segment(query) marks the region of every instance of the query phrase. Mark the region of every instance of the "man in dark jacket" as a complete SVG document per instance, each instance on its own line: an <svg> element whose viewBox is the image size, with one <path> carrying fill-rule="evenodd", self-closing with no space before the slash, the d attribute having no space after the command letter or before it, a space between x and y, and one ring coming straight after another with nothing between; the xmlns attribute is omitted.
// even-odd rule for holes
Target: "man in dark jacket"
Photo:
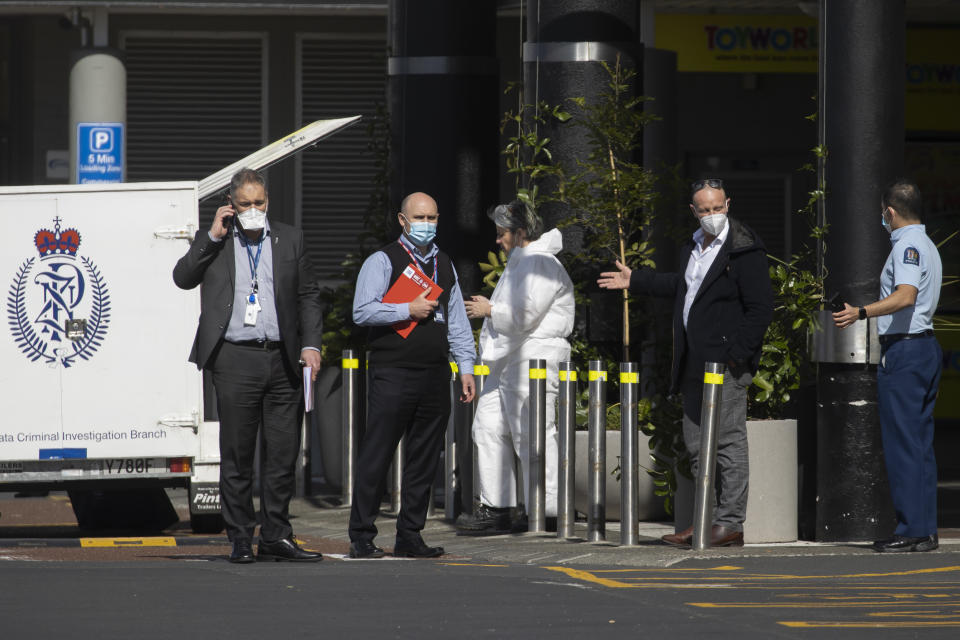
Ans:
<svg viewBox="0 0 960 640"><path fill-rule="evenodd" d="M264 177L250 169L240 169L230 181L230 203L218 208L210 229L198 231L191 246L173 269L175 285L186 290L202 285L201 312L190 361L212 374L220 422L221 509L232 548L229 561L249 564L258 560L313 562L322 560L321 554L301 548L294 537L289 519L289 504L295 488L295 467L303 418L302 371L298 362L305 362L315 376L321 364L322 306L301 231L267 217L268 201ZM263 457L260 478L260 531L257 558L253 556L252 541L258 520L253 505L254 457L259 432L261 436Z"/></svg>
<svg viewBox="0 0 960 640"><path fill-rule="evenodd" d="M748 458L746 424L747 389L757 368L765 331L772 318L773 298L765 249L758 235L744 224L727 216L730 202L719 179L707 179L693 183L691 209L701 226L680 252L685 271L672 273L657 273L649 269L632 270L617 261L617 271L602 273L598 283L602 289L628 289L634 293L674 298L674 338L671 382L673 392L681 391L683 398L683 434L696 476L699 455L701 404L705 362L716 362L725 365L717 430L717 461L719 480L717 503L711 535L711 546L742 546L748 487ZM664 542L677 545L690 545L693 527L679 533L663 536Z"/></svg>

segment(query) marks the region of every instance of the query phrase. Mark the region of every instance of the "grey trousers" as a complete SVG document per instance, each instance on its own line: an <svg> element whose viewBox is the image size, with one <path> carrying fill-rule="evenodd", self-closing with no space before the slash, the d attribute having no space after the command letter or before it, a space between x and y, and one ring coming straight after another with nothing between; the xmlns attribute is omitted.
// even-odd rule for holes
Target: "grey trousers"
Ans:
<svg viewBox="0 0 960 640"><path fill-rule="evenodd" d="M734 531L742 531L746 515L749 469L746 424L747 389L752 381L750 372L734 375L725 367L717 429L717 465L716 504L713 523ZM681 390L683 399L683 434L686 447L691 456L693 476L697 477L699 464L701 408L703 389L703 372L695 376L691 374L685 377Z"/></svg>

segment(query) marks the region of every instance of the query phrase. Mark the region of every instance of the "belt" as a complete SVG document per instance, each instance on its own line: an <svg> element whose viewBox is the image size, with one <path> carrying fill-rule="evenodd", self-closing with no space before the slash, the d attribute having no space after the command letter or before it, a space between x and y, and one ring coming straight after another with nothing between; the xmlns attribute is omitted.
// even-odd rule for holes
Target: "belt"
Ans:
<svg viewBox="0 0 960 640"><path fill-rule="evenodd" d="M226 341L234 346L254 348L266 351L271 350L281 349L283 345L282 341L256 340L247 340L243 341Z"/></svg>
<svg viewBox="0 0 960 640"><path fill-rule="evenodd" d="M933 337L935 335L934 330L930 329L917 333L901 333L880 335L879 340L882 345L886 346L898 341L929 337Z"/></svg>

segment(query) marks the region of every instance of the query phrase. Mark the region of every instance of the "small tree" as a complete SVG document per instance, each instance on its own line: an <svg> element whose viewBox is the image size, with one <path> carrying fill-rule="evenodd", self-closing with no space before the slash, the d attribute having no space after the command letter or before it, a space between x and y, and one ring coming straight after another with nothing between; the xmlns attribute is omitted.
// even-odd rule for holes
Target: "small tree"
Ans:
<svg viewBox="0 0 960 640"><path fill-rule="evenodd" d="M635 95L632 82L636 74L633 70L621 67L619 56L613 66L601 62L609 77L608 86L595 102L582 97L570 99L578 106L581 113L574 118L574 123L586 130L590 148L587 158L577 160L577 170L566 178L561 196L571 208L572 216L562 224L579 226L584 232L584 244L577 258L589 262L618 260L623 264L654 267L653 247L641 236L651 217L651 206L655 197L653 174L642 167L636 159L640 146L643 127L656 117L642 110L641 105L648 98ZM622 361L630 361L630 308L628 291L622 292Z"/></svg>
<svg viewBox="0 0 960 640"><path fill-rule="evenodd" d="M562 194L563 184L563 168L555 162L549 147L550 137L540 137L539 127L544 125L567 122L572 116L559 105L552 105L542 101L535 105L523 104L504 114L500 129L502 134L515 127L515 133L509 136L507 143L501 153L505 158L508 173L515 175L515 190L517 198L527 204L536 212L542 202L557 200L560 196L551 188L548 195L541 197L540 186L545 180L551 182L548 186L557 188ZM509 83L505 93L520 89L518 83Z"/></svg>

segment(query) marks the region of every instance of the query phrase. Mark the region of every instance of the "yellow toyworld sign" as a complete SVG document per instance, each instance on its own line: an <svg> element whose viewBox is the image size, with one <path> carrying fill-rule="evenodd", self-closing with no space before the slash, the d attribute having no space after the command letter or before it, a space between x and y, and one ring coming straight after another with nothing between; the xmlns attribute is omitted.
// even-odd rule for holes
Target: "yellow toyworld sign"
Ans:
<svg viewBox="0 0 960 640"><path fill-rule="evenodd" d="M656 47L677 52L677 71L684 72L759 73L818 73L818 26L816 20L802 15L702 14L660 14L656 20ZM910 131L960 131L960 47L954 46L960 34L960 28L912 26L906 29L905 52L905 126Z"/></svg>
<svg viewBox="0 0 960 640"><path fill-rule="evenodd" d="M816 20L803 16L761 15L711 15L666 14L657 16L655 29L656 47L676 51L678 55L678 71L686 72L817 73L818 33Z"/></svg>
<svg viewBox="0 0 960 640"><path fill-rule="evenodd" d="M907 130L943 131L960 131L960 49L956 45L960 29L915 27L906 30L906 87L905 106L906 126Z"/></svg>

